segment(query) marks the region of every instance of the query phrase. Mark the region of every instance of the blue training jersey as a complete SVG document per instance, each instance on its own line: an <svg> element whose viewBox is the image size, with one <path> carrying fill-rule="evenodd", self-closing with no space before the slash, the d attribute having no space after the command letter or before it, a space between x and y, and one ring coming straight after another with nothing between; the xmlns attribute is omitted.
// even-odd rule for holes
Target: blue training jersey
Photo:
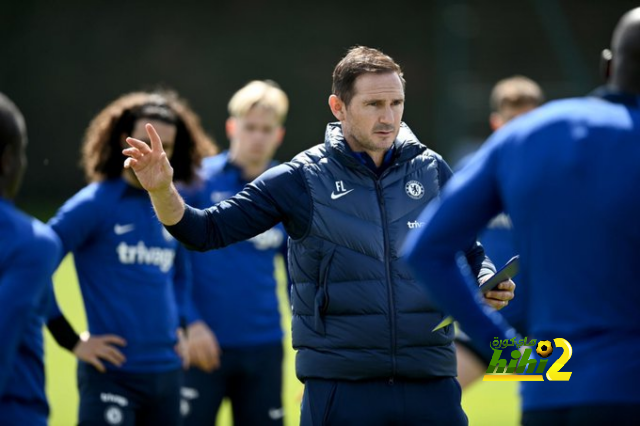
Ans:
<svg viewBox="0 0 640 426"><path fill-rule="evenodd" d="M523 409L527 410L610 403L640 403L640 390L636 379L640 364L640 286L635 285L637 254L640 243L640 199L636 196L640 174L640 97L602 92L596 96L552 102L510 123L494 134L469 167L454 176L445 188L440 203L426 209L421 219L428 224L408 240L409 260L442 307L456 316L470 335L489 344L494 337L505 337L494 312L492 323L478 317L478 307L466 304L470 294L453 259L454 253L467 236L476 232L492 217L504 209L513 220L516 249L521 255L521 273L527 284L526 311L530 337L540 340L566 339L572 345L572 355L561 371L573 372L569 381L522 382ZM563 352L555 349L549 365Z"/></svg>
<svg viewBox="0 0 640 426"><path fill-rule="evenodd" d="M286 253L287 236L282 225L278 224L269 230L248 240L233 244L223 249L204 252L190 252L193 272L192 303L188 313L188 322L202 320L214 331L221 347L242 347L280 342L283 336L277 299L274 260L277 255ZM240 192L248 182L243 179L241 170L229 161L227 152L203 160L202 174L205 183L194 192L186 197L190 205L200 208L207 208Z"/></svg>
<svg viewBox="0 0 640 426"><path fill-rule="evenodd" d="M165 230L157 219L146 191L135 188L119 178L88 185L67 201L49 222L62 241L64 254L72 252L85 307L90 334L115 334L124 338L128 344L121 350L127 360L119 369L108 362L104 363L107 369L138 373L167 371L181 367L181 362L174 349L179 325L179 311L183 310L186 293L190 285L190 274L186 250Z"/></svg>
<svg viewBox="0 0 640 426"><path fill-rule="evenodd" d="M17 408L28 410L46 421L48 410L44 387L43 344L42 330L47 309L47 287L51 285L51 276L57 264L61 247L58 238L49 227L17 210L12 204L0 197L0 283L0 333L3 343L0 352L0 423L13 424L11 415Z"/></svg>

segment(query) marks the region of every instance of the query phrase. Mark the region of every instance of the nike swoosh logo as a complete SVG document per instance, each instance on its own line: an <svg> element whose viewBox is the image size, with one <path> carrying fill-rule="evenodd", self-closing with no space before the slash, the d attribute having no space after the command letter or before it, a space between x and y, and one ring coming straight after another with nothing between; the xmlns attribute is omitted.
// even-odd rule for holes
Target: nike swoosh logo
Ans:
<svg viewBox="0 0 640 426"><path fill-rule="evenodd" d="M284 417L285 413L283 408L275 409L271 408L268 412L270 419L275 420L281 419Z"/></svg>
<svg viewBox="0 0 640 426"><path fill-rule="evenodd" d="M354 190L355 189L351 189L345 192L336 194L333 191L331 194L331 199L334 200L335 200L344 196L348 194Z"/></svg>
<svg viewBox="0 0 640 426"><path fill-rule="evenodd" d="M117 224L114 227L114 233L117 235L122 235L129 232L133 231L133 230L135 226L134 224L121 225Z"/></svg>

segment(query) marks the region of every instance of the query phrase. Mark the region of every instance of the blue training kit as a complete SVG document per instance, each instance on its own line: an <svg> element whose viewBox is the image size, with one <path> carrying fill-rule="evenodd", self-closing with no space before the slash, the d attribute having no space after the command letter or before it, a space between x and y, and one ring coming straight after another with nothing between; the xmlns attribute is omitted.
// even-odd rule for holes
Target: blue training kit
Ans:
<svg viewBox="0 0 640 426"><path fill-rule="evenodd" d="M127 361L118 369L106 361L105 367L110 370L139 373L164 372L181 368L181 361L174 349L177 339L176 332L179 326L179 311L185 311L186 295L191 279L187 254L157 220L147 193L128 184L122 179L118 178L89 185L68 200L49 222L62 241L64 254L72 251L85 306L89 330L92 335L115 334L125 339L128 345L120 349Z"/></svg>
<svg viewBox="0 0 640 426"><path fill-rule="evenodd" d="M187 312L188 324L201 320L214 332L222 351L219 368L209 374L193 366L186 373L182 398L186 425L214 424L223 397L231 398L234 424L238 426L277 425L282 423L283 413L281 396L283 351L282 344L283 333L276 290L275 257L280 253L286 258L287 236L282 225L278 225L248 240L233 244L222 250L214 250L201 253L191 252L191 262L193 270L192 294ZM203 160L200 183L181 192L190 205L205 209L240 192L248 182L243 178L241 169L230 161L228 151Z"/></svg>
<svg viewBox="0 0 640 426"><path fill-rule="evenodd" d="M182 424L182 417L180 411L180 387L182 383L183 374L181 369L164 372L146 373L131 373L116 371L111 371L107 374L100 373L92 366L80 361L78 365L77 379L79 396L81 401L78 416L78 426L112 425L127 426L148 426L165 425L178 426Z"/></svg>
<svg viewBox="0 0 640 426"><path fill-rule="evenodd" d="M36 425L46 425L49 409L46 398L44 385L43 340L42 330L48 308L48 289L51 284L51 277L56 267L61 247L58 237L49 227L21 212L5 199L0 198L0 288L0 334L4 340L0 354L0 423L5 424Z"/></svg>
<svg viewBox="0 0 640 426"><path fill-rule="evenodd" d="M286 256L287 236L282 225L278 225L246 241L239 242L221 250L213 250L202 253L192 252L191 262L193 273L192 296L187 315L188 323L202 320L213 330L221 347L240 347L281 342L283 335L277 297L274 258L279 254ZM205 159L202 168L203 186L193 193L185 196L189 204L197 208L207 208L240 192L248 182L242 178L242 171L228 160L228 151L216 156Z"/></svg>
<svg viewBox="0 0 640 426"><path fill-rule="evenodd" d="M427 225L407 239L408 260L436 303L460 321L464 330L491 354L490 343L494 338L502 339L511 337L498 312L485 310L491 317L483 316L481 306L475 305L471 277L456 264L455 254L467 239L502 210L513 220L516 250L521 256L521 275L528 285L525 306L529 336L539 340L566 339L572 347L571 356L561 371L572 372L570 381L525 382L521 385L524 411L604 404L640 404L640 390L635 373L640 369L640 286L634 285L637 278L635 267L640 239L640 201L636 195L640 174L640 97L600 90L592 96L552 102L512 121L494 134L470 164L453 177L444 189L440 202L430 205L420 217ZM550 358L549 366L564 352L557 347Z"/></svg>
<svg viewBox="0 0 640 426"><path fill-rule="evenodd" d="M182 391L182 410L185 426L214 425L220 405L225 397L230 398L234 426L282 425L285 414L282 401L283 346L281 342L252 346L223 349L220 360L220 367L211 374L196 368L189 369L185 375L184 384Z"/></svg>
<svg viewBox="0 0 640 426"><path fill-rule="evenodd" d="M180 424L180 387L182 383L182 363L175 349L181 314L185 312L191 277L188 254L155 218L147 192L133 187L120 178L89 184L64 204L50 222L63 243L63 255L72 251L91 335L114 334L126 339L126 346L118 348L127 359L121 367L116 367L107 361L103 361L108 373L101 374L90 364L78 363L78 381L80 401L79 412L80 425L111 424L135 425ZM55 315L56 304L50 318Z"/></svg>

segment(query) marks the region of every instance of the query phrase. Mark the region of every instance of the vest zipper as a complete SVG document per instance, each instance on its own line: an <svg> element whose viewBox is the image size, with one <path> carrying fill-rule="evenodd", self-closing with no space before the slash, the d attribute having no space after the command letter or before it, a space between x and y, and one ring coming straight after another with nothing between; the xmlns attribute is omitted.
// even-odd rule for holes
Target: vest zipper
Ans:
<svg viewBox="0 0 640 426"><path fill-rule="evenodd" d="M382 191L382 187L379 179L375 181L377 194L379 201L379 205L381 213L383 226L384 252L385 271L387 284L389 304L390 339L392 370L391 378L395 377L396 373L396 329L395 306L393 289L391 280L390 263L389 257L390 253L389 240L389 235L385 202Z"/></svg>

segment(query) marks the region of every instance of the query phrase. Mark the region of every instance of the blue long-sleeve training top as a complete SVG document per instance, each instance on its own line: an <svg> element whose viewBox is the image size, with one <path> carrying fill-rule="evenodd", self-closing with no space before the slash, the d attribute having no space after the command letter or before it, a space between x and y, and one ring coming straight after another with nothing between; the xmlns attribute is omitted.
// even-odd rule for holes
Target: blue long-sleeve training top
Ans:
<svg viewBox="0 0 640 426"><path fill-rule="evenodd" d="M274 257L279 254L286 256L287 238L283 226L279 224L257 236L222 249L203 252L192 252L193 281L191 302L188 317L189 323L202 320L213 330L221 347L244 347L281 342L283 334L277 296ZM228 151L204 160L202 168L203 183L192 190L186 198L190 204L197 208L206 208L241 191L248 182L243 178L241 169L229 160Z"/></svg>
<svg viewBox="0 0 640 426"><path fill-rule="evenodd" d="M17 210L10 202L0 198L0 282L0 333L3 343L0 352L0 421L12 424L11 414L19 407L41 413L44 420L49 412L44 387L43 344L42 329L47 308L47 287L51 285L51 276L57 264L61 247L58 238L49 227Z"/></svg>
<svg viewBox="0 0 640 426"><path fill-rule="evenodd" d="M640 238L640 199L637 194L640 175L640 97L599 91L593 96L553 102L513 121L494 134L469 165L452 178L443 191L441 202L429 206L420 218L428 224L407 240L408 260L424 282L428 290L443 309L453 314L470 336L485 344L487 351L493 337L504 338L504 328L500 328L498 314L492 313L495 322L480 314L480 307L469 303L472 296L454 259L461 243L480 229L501 210L507 212L513 221L516 250L521 254L521 273L527 284L526 310L530 336L539 340L565 339L572 345L572 355L561 371L572 371L570 381L523 382L523 409L539 409L600 403L640 403L640 389L636 381L640 365L640 288L636 283L638 274L636 268ZM556 348L549 362L554 362L564 351Z"/></svg>
<svg viewBox="0 0 640 426"><path fill-rule="evenodd" d="M88 185L66 202L49 222L62 241L64 254L72 251L91 335L115 334L124 338L128 344L121 349L127 360L119 370L138 373L167 371L181 367L181 363L174 349L177 338L176 331L179 326L179 312L184 310L191 277L188 256L186 252L157 221L147 193L130 185L120 178ZM107 361L106 369L118 369Z"/></svg>

